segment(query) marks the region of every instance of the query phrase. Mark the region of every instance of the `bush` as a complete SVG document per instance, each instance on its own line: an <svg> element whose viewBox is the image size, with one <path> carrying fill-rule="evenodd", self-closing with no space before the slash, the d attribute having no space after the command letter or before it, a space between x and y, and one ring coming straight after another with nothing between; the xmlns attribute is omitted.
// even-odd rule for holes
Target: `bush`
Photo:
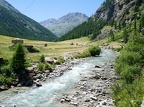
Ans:
<svg viewBox="0 0 144 107"><path fill-rule="evenodd" d="M139 65L142 58L140 54L136 52L123 51L117 61L119 62L117 63L125 63L123 64L127 63L128 65L132 65L136 64Z"/></svg>
<svg viewBox="0 0 144 107"><path fill-rule="evenodd" d="M112 88L111 86L113 92L112 94L112 98L113 97L115 101L114 102L117 107L140 107L141 103L143 99L143 93L144 89L143 91L144 80L141 78L139 79L134 80L133 84L125 84L123 81L119 81L113 84Z"/></svg>
<svg viewBox="0 0 144 107"><path fill-rule="evenodd" d="M56 64L60 64L65 62L65 59L61 56L59 57L58 58Z"/></svg>
<svg viewBox="0 0 144 107"><path fill-rule="evenodd" d="M86 51L82 53L79 53L75 56L73 57L77 59L78 58L83 58L91 56L89 52L87 51Z"/></svg>
<svg viewBox="0 0 144 107"><path fill-rule="evenodd" d="M48 71L52 72L52 68L53 68L51 65L47 64L45 64L45 70L50 70Z"/></svg>
<svg viewBox="0 0 144 107"><path fill-rule="evenodd" d="M115 68L116 71L119 75L121 79L119 80L118 81L116 85L115 83L112 87L113 93L113 95L112 95L115 101L116 102L114 102L117 107L139 107L141 104L143 99L144 87L143 89L144 84L144 80L143 78L144 74L144 70L143 72L142 69L144 65L144 36L136 36L129 40L129 41L127 45L123 49L121 52L120 56L117 58Z"/></svg>
<svg viewBox="0 0 144 107"><path fill-rule="evenodd" d="M38 70L41 71L43 71L44 73L45 69L45 64L44 63L40 63L38 66Z"/></svg>
<svg viewBox="0 0 144 107"><path fill-rule="evenodd" d="M12 69L9 65L5 65L1 67L1 72L4 76L9 77L13 76L14 73L13 73Z"/></svg>
<svg viewBox="0 0 144 107"><path fill-rule="evenodd" d="M43 55L41 55L39 61L41 62L45 62L45 56Z"/></svg>
<svg viewBox="0 0 144 107"><path fill-rule="evenodd" d="M0 76L0 85L1 85L5 84L6 78L5 76L1 75Z"/></svg>
<svg viewBox="0 0 144 107"><path fill-rule="evenodd" d="M123 80L125 80L126 83L132 83L134 81L135 77L139 77L141 73L141 68L137 66L127 66L129 65L125 66L125 67L121 73L120 75Z"/></svg>
<svg viewBox="0 0 144 107"><path fill-rule="evenodd" d="M38 66L38 70L44 72L47 70L50 70L48 71L52 72L52 66L46 63L40 63Z"/></svg>
<svg viewBox="0 0 144 107"><path fill-rule="evenodd" d="M101 48L98 46L93 46L89 48L89 52L91 56L93 56L100 55L101 51Z"/></svg>
<svg viewBox="0 0 144 107"><path fill-rule="evenodd" d="M12 80L14 80L10 77L5 77L4 75L0 75L0 85L8 86L8 87L12 84Z"/></svg>

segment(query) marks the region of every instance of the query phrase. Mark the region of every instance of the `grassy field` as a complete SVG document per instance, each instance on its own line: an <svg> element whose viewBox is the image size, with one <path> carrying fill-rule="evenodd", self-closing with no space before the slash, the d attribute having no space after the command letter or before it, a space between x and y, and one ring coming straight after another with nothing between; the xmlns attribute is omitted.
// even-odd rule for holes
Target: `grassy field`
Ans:
<svg viewBox="0 0 144 107"><path fill-rule="evenodd" d="M107 39L104 39L99 41L93 42L88 39L90 38L85 37L83 38L77 39L64 41L62 42L51 42L37 41L22 39L24 40L24 44L27 45L31 45L38 49L39 50L41 51L37 53L27 53L27 58L31 59L33 61L37 61L42 54L46 56L46 57L50 57L61 56L71 53L75 53L80 52L87 50L89 46L94 45L102 45L107 42ZM15 39L15 38L4 36L0 35L0 57L2 57L6 59L7 59L11 58L14 52L14 51L9 48L9 47L13 45L11 41ZM115 42L114 42L109 45L111 46L119 46L119 43ZM46 48L45 45L45 44L47 44Z"/></svg>

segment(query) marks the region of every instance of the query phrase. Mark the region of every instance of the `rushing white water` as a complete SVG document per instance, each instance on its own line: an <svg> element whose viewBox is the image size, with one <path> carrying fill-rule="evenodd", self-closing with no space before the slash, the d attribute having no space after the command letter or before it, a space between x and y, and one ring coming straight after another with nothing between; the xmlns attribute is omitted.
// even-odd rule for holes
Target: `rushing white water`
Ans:
<svg viewBox="0 0 144 107"><path fill-rule="evenodd" d="M55 78L55 79L48 80L41 86L43 87L36 88L32 88L27 91L23 93L18 93L13 95L9 95L9 97L3 100L0 104L0 106L5 105L4 107L14 107L12 106L21 107L54 107L53 103L59 96L62 92L64 92L69 89L80 80L81 76L81 74L85 74L92 70L95 70L94 66L98 64L102 64L106 62L113 61L115 60L116 56L114 52L110 50L103 50L103 51L100 57L98 57L88 58L85 62L81 62L81 63L73 67L72 70L70 70L63 75L63 76Z"/></svg>

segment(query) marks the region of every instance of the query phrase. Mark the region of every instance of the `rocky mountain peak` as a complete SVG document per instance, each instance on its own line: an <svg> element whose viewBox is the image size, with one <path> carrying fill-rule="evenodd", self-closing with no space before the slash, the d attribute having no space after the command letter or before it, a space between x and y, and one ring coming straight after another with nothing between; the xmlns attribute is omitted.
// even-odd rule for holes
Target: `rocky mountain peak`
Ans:
<svg viewBox="0 0 144 107"><path fill-rule="evenodd" d="M75 27L84 22L88 20L89 17L82 13L76 12L72 12L74 13L68 13L68 14L61 17L57 19L50 19L40 22L40 24L52 31L52 32L58 36L60 36L67 33L67 32L71 30Z"/></svg>
<svg viewBox="0 0 144 107"><path fill-rule="evenodd" d="M75 13L69 13L66 15L65 15L58 19L59 21L64 22L71 22L80 21L88 19L88 18L89 17L84 14L77 12L73 12Z"/></svg>

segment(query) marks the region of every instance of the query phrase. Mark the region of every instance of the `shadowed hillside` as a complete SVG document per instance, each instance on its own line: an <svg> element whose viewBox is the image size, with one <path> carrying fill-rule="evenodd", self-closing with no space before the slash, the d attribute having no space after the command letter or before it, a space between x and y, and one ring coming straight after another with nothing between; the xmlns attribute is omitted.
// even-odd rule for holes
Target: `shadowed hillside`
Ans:
<svg viewBox="0 0 144 107"><path fill-rule="evenodd" d="M52 41L56 39L57 38L52 32L45 28L35 21L26 16L22 14L17 10L10 4L4 0L0 0L0 34L2 35L6 35L14 37L23 38L38 40Z"/></svg>

